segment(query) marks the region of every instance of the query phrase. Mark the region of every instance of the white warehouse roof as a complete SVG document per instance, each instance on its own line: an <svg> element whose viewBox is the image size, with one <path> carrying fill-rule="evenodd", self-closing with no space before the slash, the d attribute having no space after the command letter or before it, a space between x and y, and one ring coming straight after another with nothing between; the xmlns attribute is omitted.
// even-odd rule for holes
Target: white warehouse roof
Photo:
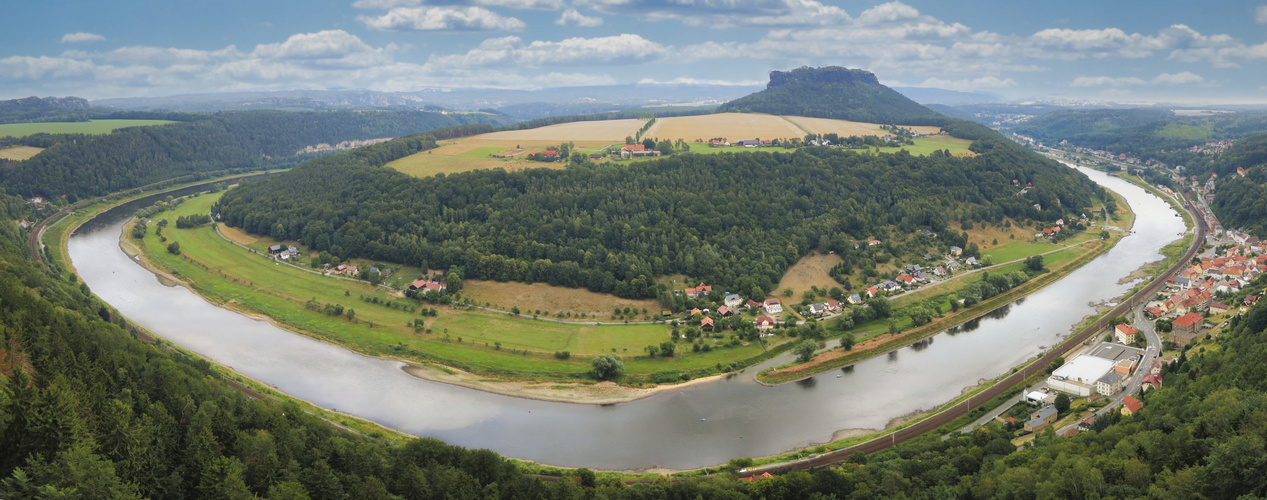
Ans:
<svg viewBox="0 0 1267 500"><path fill-rule="evenodd" d="M1114 368L1114 361L1094 356L1083 355L1074 358L1053 372L1052 377L1058 379L1062 378L1068 380L1094 386L1098 380Z"/></svg>

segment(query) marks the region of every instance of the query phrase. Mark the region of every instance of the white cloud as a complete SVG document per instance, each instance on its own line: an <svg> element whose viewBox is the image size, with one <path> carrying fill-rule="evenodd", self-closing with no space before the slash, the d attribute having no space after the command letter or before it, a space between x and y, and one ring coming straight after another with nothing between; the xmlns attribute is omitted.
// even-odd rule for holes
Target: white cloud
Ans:
<svg viewBox="0 0 1267 500"><path fill-rule="evenodd" d="M395 7L382 16L359 16L358 20L371 29L386 31L412 30L421 31L447 30L504 31L518 31L524 28L525 24L517 18L503 16L482 7L460 7L445 6L441 7Z"/></svg>
<svg viewBox="0 0 1267 500"><path fill-rule="evenodd" d="M850 17L842 8L812 0L577 0L574 4L588 6L606 14L632 16L651 21L677 21L691 26L709 25L717 28L739 26L804 26L837 24L849 21Z"/></svg>
<svg viewBox="0 0 1267 500"><path fill-rule="evenodd" d="M938 88L961 91L973 91L985 89L993 89L1008 88L1017 86L1017 82L1011 78L1005 78L1001 79L995 76L990 76L971 79L948 80L934 77L927 79L916 87Z"/></svg>
<svg viewBox="0 0 1267 500"><path fill-rule="evenodd" d="M1173 74L1167 73L1163 73L1159 75L1152 80L1154 84L1161 85L1182 85L1204 83L1206 79L1191 72L1185 71Z"/></svg>
<svg viewBox="0 0 1267 500"><path fill-rule="evenodd" d="M555 21L555 25L569 26L592 27L596 27L603 24L603 19L599 17L586 16L580 13L575 9L568 9L563 13L559 19Z"/></svg>
<svg viewBox="0 0 1267 500"><path fill-rule="evenodd" d="M485 6L492 6L516 9L557 10L561 9L565 7L563 0L475 0L474 4Z"/></svg>
<svg viewBox="0 0 1267 500"><path fill-rule="evenodd" d="M1146 85L1147 81L1134 77L1118 77L1098 76L1092 77L1082 76L1074 79L1071 86L1076 87L1120 87Z"/></svg>
<svg viewBox="0 0 1267 500"><path fill-rule="evenodd" d="M643 38L635 34L622 34L616 36L593 38L569 38L557 42L545 41L535 41L526 44L517 36L488 39L467 53L433 57L427 64L449 68L470 68L509 64L517 66L537 67L547 65L610 64L630 64L662 59L672 53L672 48Z"/></svg>
<svg viewBox="0 0 1267 500"><path fill-rule="evenodd" d="M78 32L74 33L69 33L64 35L61 39L61 43L74 43L95 42L103 41L107 40L104 36L92 33L82 32Z"/></svg>
<svg viewBox="0 0 1267 500"><path fill-rule="evenodd" d="M1163 44L1156 38L1137 34L1126 34L1123 30L1116 28L1075 30L1071 29L1052 29L1041 30L1030 37L1031 46L1035 49L1029 54L1034 57L1073 60L1088 58L1103 58L1111 56L1137 58L1149 56L1155 50L1163 48Z"/></svg>
<svg viewBox="0 0 1267 500"><path fill-rule="evenodd" d="M863 12L859 19L860 22L868 24L876 24L886 22L890 22L919 19L920 14L916 8L898 2L892 2L876 6Z"/></svg>
<svg viewBox="0 0 1267 500"><path fill-rule="evenodd" d="M1185 71L1178 73L1162 73L1150 80L1146 80L1136 77L1083 76L1075 78L1070 86L1077 87L1101 87L1116 88L1146 86L1172 86L1202 84L1206 81L1202 76Z"/></svg>
<svg viewBox="0 0 1267 500"><path fill-rule="evenodd" d="M1255 19L1256 23L1261 24L1267 24L1267 5L1257 7L1255 14Z"/></svg>
<svg viewBox="0 0 1267 500"><path fill-rule="evenodd" d="M680 77L665 81L659 81L649 78L644 78L637 83L643 85L701 85L724 86L758 86L765 85L767 81L750 80L734 81L710 79L701 79L686 77Z"/></svg>
<svg viewBox="0 0 1267 500"><path fill-rule="evenodd" d="M354 35L342 30L328 30L315 33L294 34L282 43L257 45L250 55L254 58L295 60L322 65L352 67L364 67L380 65L388 61L385 50L373 48Z"/></svg>
<svg viewBox="0 0 1267 500"><path fill-rule="evenodd" d="M601 74L567 73L552 73L533 77L532 81L544 87L564 87L591 86L612 85L618 82L611 75Z"/></svg>

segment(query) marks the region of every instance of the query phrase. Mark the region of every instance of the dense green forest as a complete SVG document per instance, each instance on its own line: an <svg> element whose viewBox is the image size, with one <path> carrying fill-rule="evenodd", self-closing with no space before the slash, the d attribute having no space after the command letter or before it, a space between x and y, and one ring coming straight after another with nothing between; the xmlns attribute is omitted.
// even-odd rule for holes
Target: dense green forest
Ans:
<svg viewBox="0 0 1267 500"><path fill-rule="evenodd" d="M769 84L765 90L725 103L717 108L717 112L743 112L839 119L872 123L908 125L943 125L947 118L913 101L899 93L879 83L875 75L867 71L832 66L819 68L802 67L788 72L771 71Z"/></svg>
<svg viewBox="0 0 1267 500"><path fill-rule="evenodd" d="M181 121L190 121L202 118L206 115L176 112L154 111L132 111L108 107L92 106L87 100L76 97L51 97L45 98L29 97L20 99L0 100L0 123L49 122L81 122L96 119L147 119Z"/></svg>
<svg viewBox="0 0 1267 500"><path fill-rule="evenodd" d="M1220 171L1230 170L1231 173L1221 174L1211 207L1217 217L1226 228L1240 228L1262 239L1267 239L1267 133L1240 141L1222 155L1218 162ZM1246 176L1242 177L1234 173L1237 167L1245 168Z"/></svg>
<svg viewBox="0 0 1267 500"><path fill-rule="evenodd" d="M52 198L65 194L71 200L114 192L189 174L278 168L298 163L296 152L304 146L349 140L394 137L447 127L475 124L474 132L490 131L491 127L478 127L483 121L504 119L486 114L446 114L418 111L336 111L314 112L242 111L206 115L195 121L158 126L125 128L105 135L37 135L9 142L49 148L33 158L18 162L0 159L0 184L17 193Z"/></svg>
<svg viewBox="0 0 1267 500"><path fill-rule="evenodd" d="M461 269L465 278L544 282L631 297L656 297L653 278L677 272L751 296L765 296L793 262L814 248L839 252L847 261L860 259L868 252L897 252L895 248L857 249L854 243L888 235L892 229L908 234L925 230L940 233L941 241L927 238L926 248L962 244L959 233L945 230L950 219L979 220L1002 224L1003 217L1050 222L1089 205L1102 189L1080 175L1004 140L991 138L973 144L980 156L959 159L942 153L919 158L904 152L880 155L813 147L793 153L752 153L680 156L628 165L586 164L559 170L535 169L512 173L490 170L419 179L348 156L328 156L271 179L248 183L226 194L216 209L226 224L254 233L295 241L342 258L363 257L427 268ZM1034 184L1025 196L1018 196L1011 180Z"/></svg>

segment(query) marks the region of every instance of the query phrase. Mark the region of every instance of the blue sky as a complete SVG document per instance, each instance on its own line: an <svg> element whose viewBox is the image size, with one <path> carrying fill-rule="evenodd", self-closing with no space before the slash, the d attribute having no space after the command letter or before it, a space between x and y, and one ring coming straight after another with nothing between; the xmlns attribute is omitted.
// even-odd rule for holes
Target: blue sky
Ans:
<svg viewBox="0 0 1267 500"><path fill-rule="evenodd" d="M1123 101L1203 103L1267 103L1267 2L1212 2L1079 0L1002 2L774 0L546 0L129 1L113 2L18 0L9 4L6 29L0 32L0 98L64 95L98 98L253 90L346 88L408 92L429 87L522 89L632 83L764 84L769 70L809 66L837 65L873 70L885 84L990 92L1014 99L1099 99Z"/></svg>

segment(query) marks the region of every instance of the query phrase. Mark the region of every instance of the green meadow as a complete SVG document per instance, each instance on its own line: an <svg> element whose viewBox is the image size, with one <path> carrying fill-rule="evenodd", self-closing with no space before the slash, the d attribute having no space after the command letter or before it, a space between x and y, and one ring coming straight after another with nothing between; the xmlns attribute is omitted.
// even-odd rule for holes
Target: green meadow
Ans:
<svg viewBox="0 0 1267 500"><path fill-rule="evenodd" d="M95 120L84 122L57 122L0 124L0 137L21 137L39 133L60 134L106 134L120 128L139 126L163 125L176 122L164 120L142 120L109 119L105 120Z"/></svg>

